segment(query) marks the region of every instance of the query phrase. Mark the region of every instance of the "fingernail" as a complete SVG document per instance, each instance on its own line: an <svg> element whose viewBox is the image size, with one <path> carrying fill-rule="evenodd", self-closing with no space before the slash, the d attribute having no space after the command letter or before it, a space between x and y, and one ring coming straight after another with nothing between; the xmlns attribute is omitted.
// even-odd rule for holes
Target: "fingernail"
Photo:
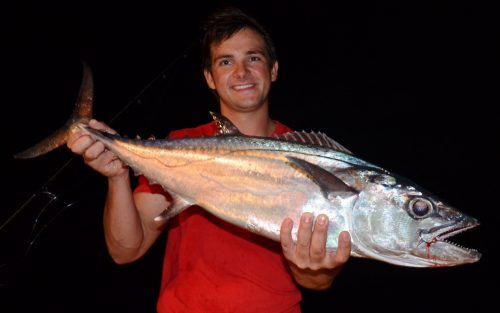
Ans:
<svg viewBox="0 0 500 313"><path fill-rule="evenodd" d="M340 233L340 240L344 242L349 242L350 240L350 236L348 232L346 231L344 231Z"/></svg>
<svg viewBox="0 0 500 313"><path fill-rule="evenodd" d="M318 225L325 225L327 221L327 217L324 215L320 215L319 217L318 215L317 221Z"/></svg>
<svg viewBox="0 0 500 313"><path fill-rule="evenodd" d="M293 227L293 220L289 218L288 217L285 221L287 227Z"/></svg>
<svg viewBox="0 0 500 313"><path fill-rule="evenodd" d="M302 218L303 222L307 223L311 223L312 219L312 214L310 213L304 213L302 216Z"/></svg>

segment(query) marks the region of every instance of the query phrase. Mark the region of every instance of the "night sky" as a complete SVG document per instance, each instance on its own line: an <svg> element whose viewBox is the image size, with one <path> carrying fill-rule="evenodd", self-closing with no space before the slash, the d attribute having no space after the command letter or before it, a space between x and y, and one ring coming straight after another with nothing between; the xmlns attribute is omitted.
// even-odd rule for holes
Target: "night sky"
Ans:
<svg viewBox="0 0 500 313"><path fill-rule="evenodd" d="M86 312L100 310L111 312L154 312L160 279L164 237L139 262L124 266L114 265L105 250L102 227L102 209L106 188L105 181L64 148L33 160L14 160L11 155L28 147L57 129L68 118L77 95L84 61L92 68L95 82L94 117L110 124L119 132L130 137L165 136L170 130L198 125L210 121L209 111L219 108L201 75L199 49L199 24L213 9L226 4L236 5L259 18L268 29L276 43L280 65L278 80L273 87L270 104L272 117L295 129L321 131L333 138L362 158L408 178L462 211L479 219L482 226L456 237L456 242L483 252L483 258L476 264L453 268L421 269L398 267L371 260L351 258L331 289L321 293L304 291L303 312L358 312L368 309L387 312L500 312L498 258L500 216L496 199L498 192L499 120L492 110L498 103L499 22L493 8L473 1L434 1L403 4L398 1L367 2L271 1L211 1L209 5L186 0L180 3L137 1L128 4L79 1L21 1L1 9L3 119L1 124L4 146L1 150L4 182L4 201L0 208L0 257L0 312Z"/></svg>

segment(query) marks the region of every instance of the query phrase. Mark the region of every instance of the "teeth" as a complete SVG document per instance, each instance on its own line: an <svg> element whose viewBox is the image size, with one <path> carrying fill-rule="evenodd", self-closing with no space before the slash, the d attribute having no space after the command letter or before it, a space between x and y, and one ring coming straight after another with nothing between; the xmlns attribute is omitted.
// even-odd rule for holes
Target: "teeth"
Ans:
<svg viewBox="0 0 500 313"><path fill-rule="evenodd" d="M453 242L447 240L443 240L443 242L445 242L449 244L453 245L457 247L465 250L471 252L478 252L478 250L466 247Z"/></svg>
<svg viewBox="0 0 500 313"><path fill-rule="evenodd" d="M436 237L439 240L443 240L446 238L451 237L458 234L475 227L475 225L471 225L471 226L461 228L457 228L446 231Z"/></svg>
<svg viewBox="0 0 500 313"><path fill-rule="evenodd" d="M461 228L453 229L446 231L434 238L436 239L436 240L448 243L464 250L471 252L477 252L477 250L469 248L447 240L447 238L451 237L458 234L475 227L476 225L472 225L465 227Z"/></svg>
<svg viewBox="0 0 500 313"><path fill-rule="evenodd" d="M252 84L247 84L243 85L240 85L232 87L236 90L240 90L252 87L254 85Z"/></svg>

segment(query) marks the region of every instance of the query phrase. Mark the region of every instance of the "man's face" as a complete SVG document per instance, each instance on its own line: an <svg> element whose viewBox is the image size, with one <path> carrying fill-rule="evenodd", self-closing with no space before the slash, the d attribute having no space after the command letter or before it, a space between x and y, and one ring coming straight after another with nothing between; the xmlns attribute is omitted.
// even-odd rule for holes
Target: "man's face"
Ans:
<svg viewBox="0 0 500 313"><path fill-rule="evenodd" d="M265 55L265 42L256 32L250 29L242 29L226 40L217 45L211 45L211 63L212 67L210 72L206 70L204 72L206 80L210 88L215 90L219 96L221 108L243 112L252 111L264 106L268 106L268 96L271 84L277 78L278 66L277 62L271 67Z"/></svg>

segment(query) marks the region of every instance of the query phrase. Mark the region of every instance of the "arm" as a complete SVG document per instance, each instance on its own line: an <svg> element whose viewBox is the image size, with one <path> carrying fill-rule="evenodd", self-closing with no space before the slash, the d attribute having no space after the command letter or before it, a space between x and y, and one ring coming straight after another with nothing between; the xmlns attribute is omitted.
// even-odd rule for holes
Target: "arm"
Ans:
<svg viewBox="0 0 500 313"><path fill-rule="evenodd" d="M329 288L340 271L349 258L351 247L351 243L349 233L345 231L340 233L339 238L339 245L337 251L327 251L326 246L328 223L328 217L324 215L319 215L316 220L313 231L313 216L309 213L302 214L297 236L297 243L293 242L291 234L293 223L292 219L286 218L282 224L280 235L284 256L288 260L292 274L297 283L306 288L320 290Z"/></svg>
<svg viewBox="0 0 500 313"><path fill-rule="evenodd" d="M162 195L145 193L134 194L130 185L129 168L124 164L111 152L107 150L101 142L94 141L91 137L81 131L75 131L68 140L67 146L75 153L83 156L85 163L108 179L108 191L104 209L104 225L105 237L109 253L115 262L122 264L134 261L143 255L151 246L158 237L164 227L164 223L154 222L154 218L162 212L169 204ZM116 132L101 122L91 120L88 125L93 128L106 131L112 133Z"/></svg>

